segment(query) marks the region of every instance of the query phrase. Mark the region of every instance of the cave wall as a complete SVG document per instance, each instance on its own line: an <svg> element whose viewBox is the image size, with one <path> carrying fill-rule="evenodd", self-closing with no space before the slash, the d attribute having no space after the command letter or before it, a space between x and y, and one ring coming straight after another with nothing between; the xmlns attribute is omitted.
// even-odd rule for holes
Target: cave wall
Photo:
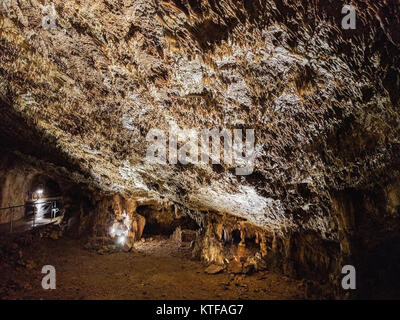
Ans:
<svg viewBox="0 0 400 320"><path fill-rule="evenodd" d="M338 271L341 267L340 263L341 251L339 242L324 240L317 234L304 232L294 233L288 233L283 236L279 234L270 233L243 220L211 212L207 217L206 225L193 251L193 256L202 260L208 264L217 264L226 266L227 271L239 274L249 274L256 271L267 270L278 272L294 278L316 280L322 285L327 285L326 292L334 293L338 286Z"/></svg>
<svg viewBox="0 0 400 320"><path fill-rule="evenodd" d="M67 233L80 237L93 237L108 238L113 237L111 230L112 226L116 223L123 222L125 214L129 217L129 232L127 235L131 244L141 239L146 222L145 218L136 212L136 208L137 204L135 200L125 198L119 195L100 195L95 193L88 197L81 199L79 210L75 215L71 214L67 215L66 220L72 219L76 218L75 225L67 226Z"/></svg>
<svg viewBox="0 0 400 320"><path fill-rule="evenodd" d="M379 185L375 185L367 189L347 189L335 193L334 202L334 210L339 222L339 229L341 253L338 260L341 266L348 264L356 266L358 286L357 296L364 299L385 298L399 298L400 294L397 285L400 280L400 249L399 245L400 235L400 225L398 217L400 208L399 197L400 193L398 177L393 177Z"/></svg>
<svg viewBox="0 0 400 320"><path fill-rule="evenodd" d="M100 1L94 6L92 1L54 1L57 28L43 30L41 23L45 6L41 1L30 1L28 5L6 0L0 9L2 14L1 99L6 119L1 133L10 140L19 141L24 150L68 170L75 181L132 198L161 195L174 202L200 210L222 211L251 220L253 224L276 231L307 225L306 229L334 238L330 190L362 186L398 168L393 164L398 155L399 118L397 86L399 73L398 5L396 1L356 1L358 28L345 31L340 28L342 1L288 1L274 0L262 2L210 1L126 1L115 3ZM144 158L148 145L146 134L150 129L157 128L168 131L171 123L178 128L255 128L257 157L253 174L244 180L232 174L235 167L226 164L219 166L160 166L149 163ZM31 130L20 130L18 123Z"/></svg>
<svg viewBox="0 0 400 320"><path fill-rule="evenodd" d="M17 160L16 158L10 155L5 157L0 157L0 208L15 206L25 205L25 202L28 198L28 193L30 186L31 180L37 172L34 168ZM2 210L0 213L0 224L6 223L10 223L11 214L11 210ZM25 213L25 208L15 208L13 211L13 219L17 220L23 217Z"/></svg>

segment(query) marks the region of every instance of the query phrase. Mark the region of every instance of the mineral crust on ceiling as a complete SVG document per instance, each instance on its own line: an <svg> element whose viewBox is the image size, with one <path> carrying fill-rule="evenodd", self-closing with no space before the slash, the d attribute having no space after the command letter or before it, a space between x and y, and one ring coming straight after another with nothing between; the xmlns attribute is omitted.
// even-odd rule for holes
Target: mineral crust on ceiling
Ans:
<svg viewBox="0 0 400 320"><path fill-rule="evenodd" d="M329 0L306 1L272 0L265 1L199 0L150 1L146 0L102 1L84 0L24 1L2 0L0 8L0 54L1 144L29 162L105 192L121 194L132 199L152 198L175 203L194 211L224 213L246 219L252 224L277 233L303 230L317 233L323 239L339 241L336 194L344 190L365 190L377 185L392 186L398 196L400 118L399 114L400 14L398 1L352 1L357 10L357 26L355 30L344 30L341 26L343 1ZM236 176L234 165L220 164L160 165L146 162L147 134L154 127L167 132L171 129L251 128L255 130L255 166L252 175ZM55 28L43 28L43 17L55 21Z"/></svg>

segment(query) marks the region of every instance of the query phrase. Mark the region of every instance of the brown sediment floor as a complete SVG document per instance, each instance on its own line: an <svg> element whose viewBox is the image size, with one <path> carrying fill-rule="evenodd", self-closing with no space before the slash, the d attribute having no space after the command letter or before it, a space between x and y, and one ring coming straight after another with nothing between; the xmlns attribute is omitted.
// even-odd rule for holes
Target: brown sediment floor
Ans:
<svg viewBox="0 0 400 320"><path fill-rule="evenodd" d="M205 266L198 261L191 260L189 246L167 239L157 238L137 243L134 252L123 252L101 255L94 251L84 249L83 242L67 238L34 240L27 245L8 244L6 250L4 244L1 250L0 299L159 299L163 300L178 299L303 299L305 288L302 282L281 275L266 271L249 275L236 275L225 273L210 275L205 273ZM56 290L44 290L41 285L43 275L41 271L44 265L53 265L56 269Z"/></svg>

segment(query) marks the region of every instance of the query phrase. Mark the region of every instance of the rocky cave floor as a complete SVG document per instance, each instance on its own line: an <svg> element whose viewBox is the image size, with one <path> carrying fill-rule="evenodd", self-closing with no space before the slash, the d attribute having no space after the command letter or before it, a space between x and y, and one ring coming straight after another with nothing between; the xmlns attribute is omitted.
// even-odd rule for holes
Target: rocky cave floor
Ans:
<svg viewBox="0 0 400 320"><path fill-rule="evenodd" d="M307 283L293 279L268 271L259 272L249 275L226 273L210 274L206 273L207 267L200 262L191 259L190 243L179 243L166 237L158 236L141 240L135 244L133 252L119 252L99 254L97 250L87 250L84 241L66 237L62 237L36 229L37 230L18 234L0 236L0 271L0 299L49 299L53 300L64 299L151 299L169 300L176 299L214 299L218 300L229 299L307 299ZM41 270L44 265L53 265L56 269L57 290L44 290L41 286L42 276Z"/></svg>

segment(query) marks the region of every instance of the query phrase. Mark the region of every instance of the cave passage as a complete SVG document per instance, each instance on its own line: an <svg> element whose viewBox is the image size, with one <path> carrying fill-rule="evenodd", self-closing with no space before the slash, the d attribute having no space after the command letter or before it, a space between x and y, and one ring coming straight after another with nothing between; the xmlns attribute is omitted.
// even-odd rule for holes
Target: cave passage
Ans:
<svg viewBox="0 0 400 320"><path fill-rule="evenodd" d="M58 219L62 218L63 201L62 192L58 183L54 180L44 175L38 174L40 175L35 175L27 186L27 190L20 190L25 193L22 197L15 197L18 198L24 198L26 199L24 204L17 204L0 209L2 216L8 216L9 221L1 224L0 227L0 232L21 232L54 222Z"/></svg>
<svg viewBox="0 0 400 320"><path fill-rule="evenodd" d="M146 219L146 223L143 232L143 236L148 237L157 236L157 235L169 237L173 235L175 231L179 228L179 230L195 231L199 229L199 227L195 221L186 215L182 216L176 216L175 208L173 205L170 209L162 208L155 208L152 206L148 206L144 205L138 207L136 211Z"/></svg>

